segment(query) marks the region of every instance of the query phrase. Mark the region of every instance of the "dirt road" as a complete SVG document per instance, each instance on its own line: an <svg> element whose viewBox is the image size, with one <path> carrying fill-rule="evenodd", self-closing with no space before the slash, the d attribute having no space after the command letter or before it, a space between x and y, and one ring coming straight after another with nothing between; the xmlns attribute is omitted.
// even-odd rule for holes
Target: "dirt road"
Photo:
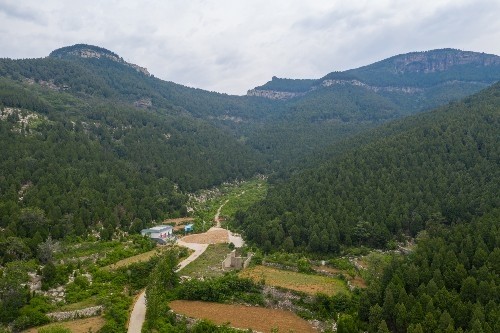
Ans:
<svg viewBox="0 0 500 333"><path fill-rule="evenodd" d="M210 243L231 242L237 247L242 247L244 243L240 235L233 234L228 230L220 228L220 214L222 207L230 200L226 200L218 209L214 217L214 221L216 222L216 227L212 227L207 233L190 235L183 238L186 241L178 240L176 244L190 248L195 251L190 256L182 261L179 265L177 272L199 257L207 248ZM145 319L146 307L145 291L142 291L138 297L131 314L128 329L128 333L140 333ZM195 242L199 240L199 244ZM194 242L185 242L187 241L192 241Z"/></svg>
<svg viewBox="0 0 500 333"><path fill-rule="evenodd" d="M128 333L141 333L142 326L145 320L146 306L145 289L138 297L133 309L130 317L128 329ZM209 244L186 243L180 240L176 243L181 246L185 246L195 251L188 257L179 263L178 269L175 271L178 272L187 265L196 259L205 251Z"/></svg>

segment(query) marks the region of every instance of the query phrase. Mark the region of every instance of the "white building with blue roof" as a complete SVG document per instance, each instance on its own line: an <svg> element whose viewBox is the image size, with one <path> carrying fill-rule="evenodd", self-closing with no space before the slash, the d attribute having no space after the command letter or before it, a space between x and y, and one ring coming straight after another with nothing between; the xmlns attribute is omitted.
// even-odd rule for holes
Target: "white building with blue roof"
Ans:
<svg viewBox="0 0 500 333"><path fill-rule="evenodd" d="M154 240L161 244L165 244L167 241L173 237L173 227L168 225L158 225L160 226L155 226L151 228L141 230L141 235L143 236L147 236L153 240Z"/></svg>

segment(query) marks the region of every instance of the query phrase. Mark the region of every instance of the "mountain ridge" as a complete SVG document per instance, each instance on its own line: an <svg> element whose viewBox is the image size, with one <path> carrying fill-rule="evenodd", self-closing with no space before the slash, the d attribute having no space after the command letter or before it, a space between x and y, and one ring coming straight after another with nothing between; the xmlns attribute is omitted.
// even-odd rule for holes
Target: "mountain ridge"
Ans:
<svg viewBox="0 0 500 333"><path fill-rule="evenodd" d="M447 48L401 54L390 57L365 66L340 72L336 71L330 73L319 79L287 79L274 77L265 84L249 90L246 95L279 100L286 100L303 96L314 90L338 84L344 85L363 86L374 91L399 91L407 93L421 92L424 88L430 88L450 82L484 83L491 84L497 81L500 76L500 59L497 55ZM448 71L457 66L492 67L496 79L478 80L460 79L460 75L454 75L437 80L422 83L408 82L406 86L397 85L395 80L390 84L378 84L374 82L373 76L382 74L386 75L399 76L399 80L403 79L406 74L420 75L425 82L425 77L420 74L434 74Z"/></svg>

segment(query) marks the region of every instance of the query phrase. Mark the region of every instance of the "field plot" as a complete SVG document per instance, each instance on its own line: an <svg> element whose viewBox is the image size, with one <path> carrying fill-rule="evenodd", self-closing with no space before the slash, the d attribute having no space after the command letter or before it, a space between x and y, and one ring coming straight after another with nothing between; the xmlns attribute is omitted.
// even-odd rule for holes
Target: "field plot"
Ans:
<svg viewBox="0 0 500 333"><path fill-rule="evenodd" d="M335 278L317 275L312 275L290 271L282 270L264 266L256 266L245 270L240 273L240 277L248 277L257 282L263 280L264 280L266 285L274 286L302 292L309 294L323 293L330 296L339 293L347 293L348 289L343 281Z"/></svg>
<svg viewBox="0 0 500 333"><path fill-rule="evenodd" d="M225 243L229 243L229 237L227 229L216 228L214 227L204 233L196 234L189 235L182 238L181 240L187 243L212 244Z"/></svg>
<svg viewBox="0 0 500 333"><path fill-rule="evenodd" d="M207 319L219 325L230 322L230 326L243 329L252 329L261 332L270 332L274 329L278 329L281 332L299 332L310 333L317 332L308 322L291 312L280 310L240 305L234 305L194 301L175 300L169 304L170 308L175 312L185 315L189 317Z"/></svg>
<svg viewBox="0 0 500 333"><path fill-rule="evenodd" d="M42 328L57 326L61 326L70 329L72 333L80 333L97 332L103 327L105 322L104 318L100 316L95 316L97 317L93 317L64 322L54 323L39 327L31 328L23 332L28 333L37 333L38 329Z"/></svg>
<svg viewBox="0 0 500 333"><path fill-rule="evenodd" d="M133 263L148 261L150 259L154 256L159 254L161 250L160 251L159 248L140 254L127 258L121 260L113 264L109 265L103 268L112 269L117 269L123 267L125 267Z"/></svg>
<svg viewBox="0 0 500 333"><path fill-rule="evenodd" d="M231 251L226 244L213 244L208 246L204 253L200 255L197 259L189 264L181 271L181 275L193 277L197 278L206 277L213 277L222 275L224 273L221 266L221 263Z"/></svg>

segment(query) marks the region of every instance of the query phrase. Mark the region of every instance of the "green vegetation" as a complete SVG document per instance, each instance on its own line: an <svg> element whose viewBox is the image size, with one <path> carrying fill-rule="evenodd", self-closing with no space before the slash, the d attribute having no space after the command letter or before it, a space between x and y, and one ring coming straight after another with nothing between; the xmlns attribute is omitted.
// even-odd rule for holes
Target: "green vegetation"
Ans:
<svg viewBox="0 0 500 333"><path fill-rule="evenodd" d="M267 183L265 179L258 177L250 180L224 184L214 189L199 191L196 196L189 201L189 205L194 209L195 221L195 230L207 230L212 225L214 216L222 205L220 216L228 220L227 222L233 221L235 215L238 210L245 210L252 205L262 199L267 191ZM203 221L205 221L205 225L203 227Z"/></svg>
<svg viewBox="0 0 500 333"><path fill-rule="evenodd" d="M224 273L222 269L222 261L226 258L227 254L231 252L227 244L210 244L203 254L200 255L197 259L186 266L181 272L182 276L188 276L192 278L200 278L215 277L223 275Z"/></svg>
<svg viewBox="0 0 500 333"><path fill-rule="evenodd" d="M82 308L91 305L105 305L101 333L124 332L133 296L147 286L148 310L145 332L234 332L203 321L191 327L168 311L168 301L174 298L264 304L261 281L278 286L306 291L291 302L294 309L307 319L337 320L339 332L499 332L499 221L500 147L498 138L500 101L499 84L465 100L373 129L381 124L441 104L464 97L500 79L498 61L491 55L445 50L397 56L366 67L330 74L320 80L275 79L259 88L304 93L286 102L254 97L229 96L180 86L145 74L110 51L86 44L56 50L46 59L0 60L0 139L2 143L0 189L0 323L18 330L48 322L47 312ZM160 257L152 255L153 242L136 235L141 229L166 218L185 217L194 208L195 230L207 229L219 207L228 225L242 231L247 241L259 248L254 261L281 264L299 273L258 266L248 271L254 281L213 270L230 250L227 245L210 246L207 252L183 271L186 276L201 277L181 284L174 270L186 251L168 250ZM64 302L30 292L27 285L33 272L41 276L42 290L65 286ZM417 242L408 255L370 252L373 247L395 250L408 240ZM464 55L475 61L436 71L428 67ZM318 276L311 259L323 259L336 277ZM353 282L361 274L369 285L366 290L347 291L346 281ZM104 54L99 58L82 58L77 55L83 48ZM357 257L361 273L348 260L335 257L341 254ZM359 80L354 84L338 82L328 87L320 84L325 80ZM256 174L270 174L269 181L253 178ZM48 331L67 331L53 327Z"/></svg>
<svg viewBox="0 0 500 333"><path fill-rule="evenodd" d="M499 113L500 101L498 96L499 84L462 102L405 120L405 127L390 134L346 152L339 158L331 160L313 169L297 174L288 181L271 189L265 200L238 216L238 222L247 239L262 247L267 252L277 250L320 253L339 253L343 246L365 246L385 248L391 240L402 240L404 235L414 236L425 227L426 223L435 222L448 225L465 221L488 212L498 205L498 192L496 184L500 184L500 176L497 158L500 154L498 142Z"/></svg>
<svg viewBox="0 0 500 333"><path fill-rule="evenodd" d="M254 89L261 90L268 90L290 92L306 92L310 90L315 82L315 80L309 79L290 79L278 78L275 76L273 76L271 81L269 81L265 84Z"/></svg>
<svg viewBox="0 0 500 333"><path fill-rule="evenodd" d="M450 227L434 222L428 226L428 230L419 236L416 249L410 256L403 258L394 258L384 271L380 279L373 280L369 288L360 301L359 318L367 323L370 331L376 329L383 320L392 332L415 332L419 329L428 332L495 332L499 330L500 307L498 298L500 281L499 260L500 256L499 245L500 239L498 221L500 216L498 209L470 223L460 223Z"/></svg>
<svg viewBox="0 0 500 333"><path fill-rule="evenodd" d="M214 278L209 278L205 280L192 279L182 283L176 291L176 299L197 300L222 303L231 302L241 302L259 305L263 305L263 298L261 292L262 286L248 278L244 278L240 277L234 273L228 273L222 276Z"/></svg>
<svg viewBox="0 0 500 333"><path fill-rule="evenodd" d="M263 283L270 286L278 287L292 290L312 295L320 293L330 296L340 293L348 293L345 281L340 280L342 279L310 274L306 274L292 271L282 270L264 266L255 266L241 272L239 276L250 278L258 283Z"/></svg>

